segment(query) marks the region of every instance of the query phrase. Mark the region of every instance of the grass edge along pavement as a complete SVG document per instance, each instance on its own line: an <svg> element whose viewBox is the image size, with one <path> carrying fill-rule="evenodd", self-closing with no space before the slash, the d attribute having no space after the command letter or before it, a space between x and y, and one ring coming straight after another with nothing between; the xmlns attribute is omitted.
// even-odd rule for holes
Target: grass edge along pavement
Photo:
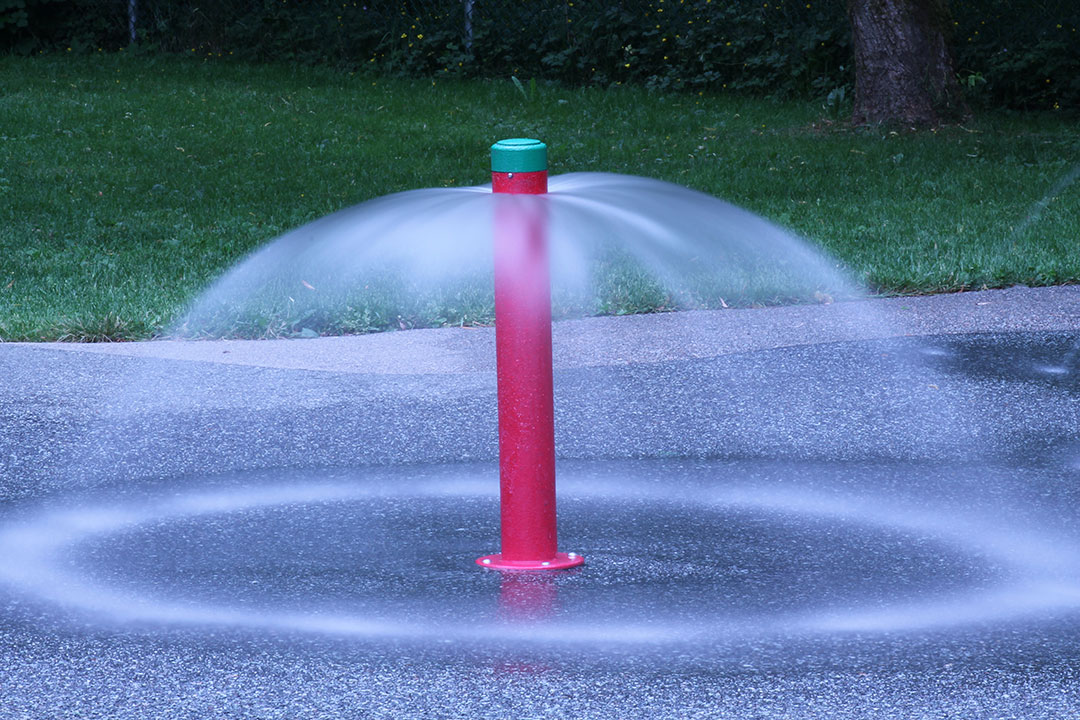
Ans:
<svg viewBox="0 0 1080 720"><path fill-rule="evenodd" d="M667 94L632 87L574 89L539 83L527 93L510 81L390 80L321 69L103 54L91 56L0 57L0 337L6 340L120 340L152 337L168 326L192 298L239 258L283 232L340 208L388 193L415 188L470 185L487 182L487 147L502 136L543 137L551 149L551 172L602 171L657 177L719 196L790 228L824 251L873 292L888 294L948 292L973 288L1073 283L1080 280L1080 169L1080 128L1059 115L996 115L930 133L845 128L821 101L777 102L729 95ZM375 318L367 327L272 325L242 329L248 335L341 332L466 322L465 314ZM593 311L609 314L666 309L650 287L615 279L619 291ZM478 306L468 322L487 322Z"/></svg>

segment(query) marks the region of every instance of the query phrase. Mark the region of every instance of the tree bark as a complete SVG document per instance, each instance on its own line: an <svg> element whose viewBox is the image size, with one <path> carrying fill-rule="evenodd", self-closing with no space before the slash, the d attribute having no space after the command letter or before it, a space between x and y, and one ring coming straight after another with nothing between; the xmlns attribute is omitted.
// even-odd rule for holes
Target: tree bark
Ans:
<svg viewBox="0 0 1080 720"><path fill-rule="evenodd" d="M853 124L900 123L918 126L937 125L943 121L960 119L969 113L962 99L947 41L951 23L946 0L848 0L848 12L853 32L856 78Z"/></svg>

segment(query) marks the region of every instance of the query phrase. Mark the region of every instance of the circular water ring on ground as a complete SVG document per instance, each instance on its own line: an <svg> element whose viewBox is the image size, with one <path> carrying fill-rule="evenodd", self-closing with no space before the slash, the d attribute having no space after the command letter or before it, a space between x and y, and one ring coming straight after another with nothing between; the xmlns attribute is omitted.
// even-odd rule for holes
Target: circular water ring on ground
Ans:
<svg viewBox="0 0 1080 720"><path fill-rule="evenodd" d="M756 466L754 482L738 482L740 464L726 463L709 482L680 478L676 465L664 478L638 479L572 473L560 479L560 531L564 548L586 553L587 567L569 572L514 574L481 569L472 564L477 555L497 549L497 502L493 481L449 468L434 474L378 471L257 473L203 489L167 493L145 500L41 511L0 534L0 578L44 599L110 620L308 632L354 637L456 640L533 640L563 644L704 641L771 634L900 630L983 620L1078 603L1080 584L1062 577L1062 546L1027 529L1009 527L998 520L916 509L880 496L843 496L768 480Z"/></svg>

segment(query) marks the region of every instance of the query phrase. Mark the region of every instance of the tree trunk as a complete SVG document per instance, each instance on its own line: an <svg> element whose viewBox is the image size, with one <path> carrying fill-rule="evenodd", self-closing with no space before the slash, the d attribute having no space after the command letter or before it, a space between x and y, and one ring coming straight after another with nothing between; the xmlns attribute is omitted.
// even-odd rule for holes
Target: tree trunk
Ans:
<svg viewBox="0 0 1080 720"><path fill-rule="evenodd" d="M856 78L853 120L855 124L880 123L901 123L918 126L935 125L945 120L959 119L969 113L961 97L946 39L951 25L946 0L848 0L848 12L853 32Z"/></svg>

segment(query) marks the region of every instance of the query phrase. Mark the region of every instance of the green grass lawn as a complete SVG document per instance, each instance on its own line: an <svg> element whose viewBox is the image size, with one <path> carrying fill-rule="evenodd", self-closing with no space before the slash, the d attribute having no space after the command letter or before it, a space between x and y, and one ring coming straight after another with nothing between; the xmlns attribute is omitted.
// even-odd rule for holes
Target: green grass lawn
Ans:
<svg viewBox="0 0 1080 720"><path fill-rule="evenodd" d="M676 182L734 202L794 230L833 256L858 281L879 293L926 293L1018 284L1045 285L1080 281L1080 128L1074 119L1051 115L995 116L931 133L845 130L828 122L820 102L782 103L721 95L663 94L635 88L573 89L489 81L383 79L315 69L119 55L0 57L0 339L136 339L160 333L204 287L245 254L290 228L365 199L412 188L470 185L487 182L489 144L504 137L533 136L547 141L552 172L605 171L649 176Z"/></svg>

